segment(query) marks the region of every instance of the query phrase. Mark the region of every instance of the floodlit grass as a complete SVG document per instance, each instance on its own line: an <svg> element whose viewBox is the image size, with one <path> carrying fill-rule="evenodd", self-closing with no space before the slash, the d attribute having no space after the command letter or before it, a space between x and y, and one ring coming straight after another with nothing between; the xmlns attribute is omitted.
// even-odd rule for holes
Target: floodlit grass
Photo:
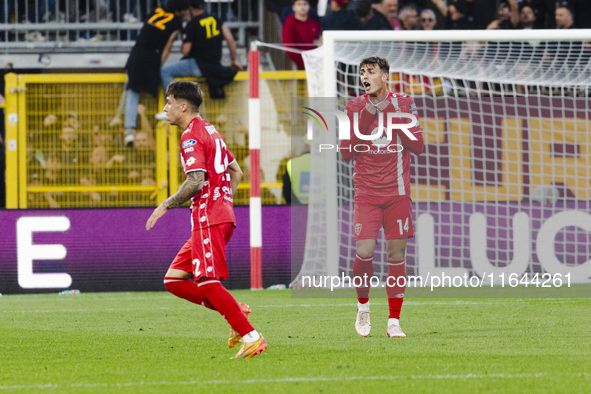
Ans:
<svg viewBox="0 0 591 394"><path fill-rule="evenodd" d="M234 291L233 295L253 308L251 321L269 342L268 352L249 360L229 360L238 349L227 349L227 323L216 313L163 292L143 293L89 293L76 296L41 295L7 296L0 297L0 392L65 393L121 392L125 393L268 392L484 392L589 392L591 382L591 299L407 299L403 307L402 326L408 338L386 338L387 304L385 299L372 300L372 335L367 338L358 337L353 326L356 308L354 299L292 299L289 291Z"/></svg>

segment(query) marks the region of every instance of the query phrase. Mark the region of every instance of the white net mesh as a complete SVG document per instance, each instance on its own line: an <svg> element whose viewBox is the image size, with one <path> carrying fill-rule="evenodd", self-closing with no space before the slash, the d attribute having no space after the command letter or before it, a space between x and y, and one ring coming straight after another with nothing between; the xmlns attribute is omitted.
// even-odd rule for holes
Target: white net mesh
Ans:
<svg viewBox="0 0 591 394"><path fill-rule="evenodd" d="M326 97L323 83L327 73L336 73L337 96L342 104L361 93L358 65L362 58L378 55L390 61L389 91L412 95L417 105L425 139L424 153L420 157L413 156L411 166L413 210L416 237L409 240L406 258L408 275L434 275L443 271L451 275L478 275L570 273L572 283L588 282L591 275L591 218L590 214L591 179L590 44L581 41L453 42L402 42L366 41L335 42L334 68L323 71L324 48L304 52L310 97ZM305 259L291 286L299 287L303 275L351 274L355 253L352 218L353 204L352 166L335 153L311 168L319 182L311 187ZM375 273L384 279L387 272L384 238L381 231L374 256ZM326 198L326 188L336 188L336 199ZM338 232L336 248L326 239Z"/></svg>

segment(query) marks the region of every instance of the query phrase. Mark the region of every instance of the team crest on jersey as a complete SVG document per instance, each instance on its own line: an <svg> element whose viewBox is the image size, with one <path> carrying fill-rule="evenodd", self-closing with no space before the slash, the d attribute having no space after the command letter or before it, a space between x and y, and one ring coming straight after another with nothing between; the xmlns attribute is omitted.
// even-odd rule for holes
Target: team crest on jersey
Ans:
<svg viewBox="0 0 591 394"><path fill-rule="evenodd" d="M391 142L391 141L387 136L385 132L382 132L382 136L379 138L371 141L372 144L376 146L384 146L382 147L389 146ZM373 130L372 133L373 134L377 132L377 128Z"/></svg>
<svg viewBox="0 0 591 394"><path fill-rule="evenodd" d="M356 225L355 223L355 234L358 236L360 233L362 228L362 224L361 223L357 223Z"/></svg>
<svg viewBox="0 0 591 394"><path fill-rule="evenodd" d="M189 147L189 148L184 149L184 153L186 154L189 153L194 152L194 148L193 147Z"/></svg>
<svg viewBox="0 0 591 394"><path fill-rule="evenodd" d="M190 139L183 142L182 147L184 149L196 144L197 142L197 141L193 139Z"/></svg>

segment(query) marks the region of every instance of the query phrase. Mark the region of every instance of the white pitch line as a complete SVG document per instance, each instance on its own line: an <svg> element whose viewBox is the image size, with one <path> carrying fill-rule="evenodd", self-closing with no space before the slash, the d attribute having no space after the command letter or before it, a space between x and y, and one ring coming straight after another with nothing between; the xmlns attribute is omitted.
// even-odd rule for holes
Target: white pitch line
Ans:
<svg viewBox="0 0 591 394"><path fill-rule="evenodd" d="M22 385L0 386L0 390L31 389L57 389L69 387L72 388L92 388L105 387L116 388L138 386L184 386L193 385L197 386L202 385L228 385L272 383L326 382L341 381L360 381L358 380L387 381L404 379L417 380L456 380L479 379L521 379L538 378L544 376L543 372L533 374L477 374L455 375L451 374L443 375L402 375L368 376L310 377L295 377L260 379L233 380L180 381L176 382L164 381L148 382L144 381L120 383L74 383L62 386L55 384ZM585 374L580 373L575 376L582 376Z"/></svg>

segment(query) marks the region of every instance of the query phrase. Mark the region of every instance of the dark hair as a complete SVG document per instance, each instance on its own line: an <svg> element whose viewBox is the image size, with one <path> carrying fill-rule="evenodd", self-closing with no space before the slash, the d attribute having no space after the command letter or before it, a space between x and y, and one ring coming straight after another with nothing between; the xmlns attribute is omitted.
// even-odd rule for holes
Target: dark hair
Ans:
<svg viewBox="0 0 591 394"><path fill-rule="evenodd" d="M203 0L189 0L189 6L192 8L200 10L205 8L205 1Z"/></svg>
<svg viewBox="0 0 591 394"><path fill-rule="evenodd" d="M356 9L356 13L358 17L363 18L367 17L369 14L371 10L371 4L366 1L361 1L357 4Z"/></svg>
<svg viewBox="0 0 591 394"><path fill-rule="evenodd" d="M534 14L535 16L535 11L532 5L527 3L521 3L519 6L519 12L520 12L525 8L530 8Z"/></svg>
<svg viewBox="0 0 591 394"><path fill-rule="evenodd" d="M168 0L168 1L165 7L166 11L171 13L175 13L179 11L184 11L188 9L189 7L189 1L187 0Z"/></svg>
<svg viewBox="0 0 591 394"><path fill-rule="evenodd" d="M365 65L373 65L379 67L385 74L389 73L389 70L390 66L388 61L384 58L376 56L371 56L373 57L368 57L363 59L360 63L360 68Z"/></svg>
<svg viewBox="0 0 591 394"><path fill-rule="evenodd" d="M166 91L165 96L171 96L178 100L182 99L186 101L193 107L192 109L196 112L198 112L199 108L203 101L203 92L199 84L195 82L189 81L176 81L169 85Z"/></svg>

